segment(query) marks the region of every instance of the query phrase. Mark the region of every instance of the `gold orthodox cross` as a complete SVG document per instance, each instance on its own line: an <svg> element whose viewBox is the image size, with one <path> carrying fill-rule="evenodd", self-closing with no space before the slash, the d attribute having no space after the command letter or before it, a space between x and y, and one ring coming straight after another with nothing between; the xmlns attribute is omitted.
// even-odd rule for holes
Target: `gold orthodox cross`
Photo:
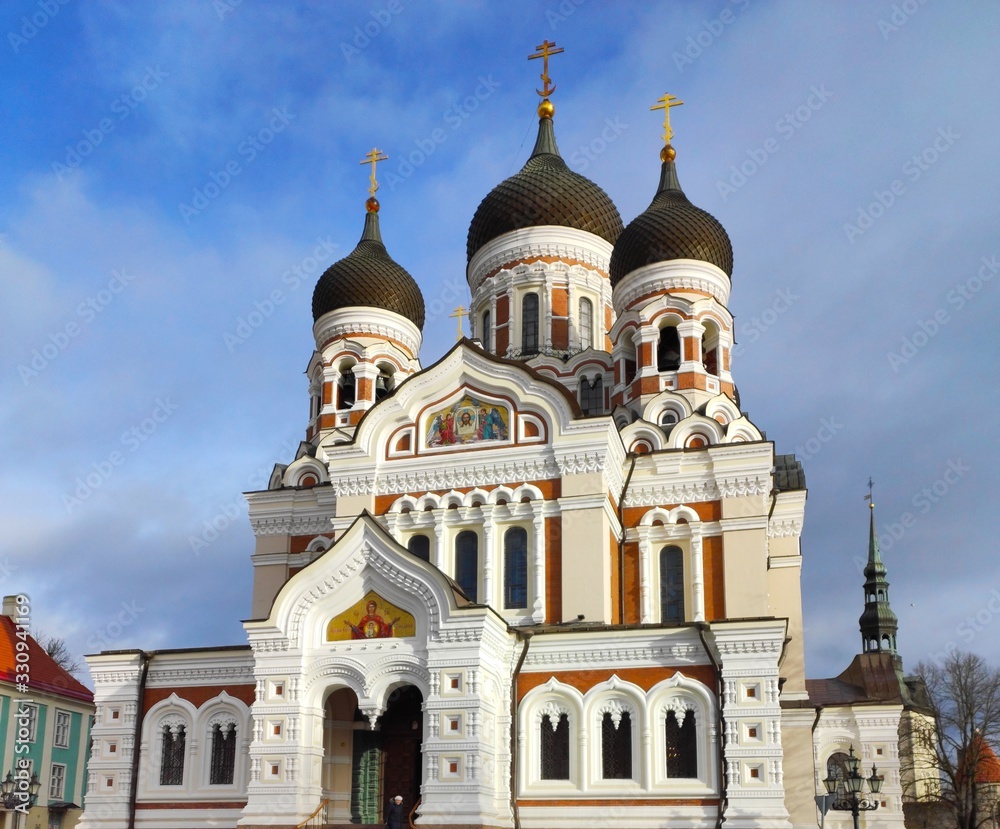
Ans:
<svg viewBox="0 0 1000 829"><path fill-rule="evenodd" d="M376 165L378 161L388 160L388 156L380 150L373 148L360 163L361 165L370 164L371 166L369 191L370 197L374 197L375 193L379 187L376 178Z"/></svg>
<svg viewBox="0 0 1000 829"><path fill-rule="evenodd" d="M554 92L556 88L554 85L550 87L551 80L548 74L548 60L550 56L564 52L564 48L553 48L556 46L555 42L551 42L546 39L542 44L536 47L537 53L529 55L528 60L532 59L543 58L543 70L540 77L543 81L543 90L535 90L541 97L546 98Z"/></svg>
<svg viewBox="0 0 1000 829"><path fill-rule="evenodd" d="M457 317L458 327L457 332L458 330L457 340L461 340L464 336L463 325L463 318L470 315L467 308L460 306L454 310L456 311L449 316L453 318Z"/></svg>
<svg viewBox="0 0 1000 829"><path fill-rule="evenodd" d="M683 101L678 100L676 96L668 94L657 99L658 103L650 107L651 110L664 110L664 130L663 137L665 144L669 144L674 134L670 124L670 108L683 104Z"/></svg>

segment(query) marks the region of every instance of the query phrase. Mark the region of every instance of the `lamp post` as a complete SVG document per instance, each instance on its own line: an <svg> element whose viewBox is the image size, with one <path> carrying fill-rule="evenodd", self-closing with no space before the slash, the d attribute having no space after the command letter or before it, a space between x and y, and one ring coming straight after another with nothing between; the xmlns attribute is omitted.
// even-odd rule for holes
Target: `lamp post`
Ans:
<svg viewBox="0 0 1000 829"><path fill-rule="evenodd" d="M0 802L4 810L15 812L12 823L12 829L17 829L17 815L20 807L26 805L25 814L37 801L40 786L40 782L37 774L33 772L26 784L22 786L20 776L17 780L9 770L6 776L0 785Z"/></svg>
<svg viewBox="0 0 1000 829"><path fill-rule="evenodd" d="M861 811L876 810L879 805L877 796L880 792L884 781L883 777L877 774L877 769L873 764L871 777L864 778L860 772L860 759L854 756L854 749L851 745L849 758L845 761L847 766L844 780L829 776L823 781L828 793L828 807L840 811L850 811L853 818L854 829L859 829L859 816ZM871 797L863 793L864 783L867 781Z"/></svg>

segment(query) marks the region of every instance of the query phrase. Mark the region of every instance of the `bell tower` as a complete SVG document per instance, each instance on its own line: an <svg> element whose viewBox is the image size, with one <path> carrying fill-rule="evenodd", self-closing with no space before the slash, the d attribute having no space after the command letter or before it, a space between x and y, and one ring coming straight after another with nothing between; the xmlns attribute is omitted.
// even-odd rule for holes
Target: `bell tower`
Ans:
<svg viewBox="0 0 1000 829"><path fill-rule="evenodd" d="M863 653L878 652L887 652L891 654L898 669L902 670L902 662L897 650L897 640L898 620L890 605L887 575L887 569L882 561L874 521L874 502L872 498L872 482L869 481L869 497L870 521L868 559L864 570L865 580L864 588L865 598L864 610L859 620L862 639Z"/></svg>

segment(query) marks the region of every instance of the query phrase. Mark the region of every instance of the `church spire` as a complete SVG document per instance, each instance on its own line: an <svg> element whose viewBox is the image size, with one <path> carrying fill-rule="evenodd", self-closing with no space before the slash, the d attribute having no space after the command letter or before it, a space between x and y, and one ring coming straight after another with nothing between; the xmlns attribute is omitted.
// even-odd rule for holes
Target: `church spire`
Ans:
<svg viewBox="0 0 1000 829"><path fill-rule="evenodd" d="M874 503L872 495L873 483L869 479L869 495L865 498L869 500L870 518L868 560L864 571L865 579L865 607L859 621L864 653L875 652L887 652L893 655L895 662L900 663L896 642L898 620L889 603L889 583L886 578L887 570L881 558L874 518Z"/></svg>

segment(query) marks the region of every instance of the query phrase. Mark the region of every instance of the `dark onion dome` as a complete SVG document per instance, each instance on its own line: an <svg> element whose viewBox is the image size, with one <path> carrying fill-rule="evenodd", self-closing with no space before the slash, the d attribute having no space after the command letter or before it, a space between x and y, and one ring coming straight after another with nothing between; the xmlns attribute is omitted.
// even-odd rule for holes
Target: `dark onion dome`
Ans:
<svg viewBox="0 0 1000 829"><path fill-rule="evenodd" d="M356 248L346 257L330 266L319 279L314 291L312 305L314 321L331 311L350 307L363 306L376 307L394 312L410 320L422 331L424 320L424 301L420 290L412 276L389 256L380 236L378 217L378 202L373 197L368 203L363 234Z"/></svg>
<svg viewBox="0 0 1000 829"><path fill-rule="evenodd" d="M592 233L613 244L624 228L619 212L605 191L584 176L570 170L559 154L555 139L550 110L540 107L539 132L531 157L518 173L497 185L481 202L472 220L468 234L467 253L469 261L488 242L508 232L525 228L549 225L569 227Z"/></svg>
<svg viewBox="0 0 1000 829"><path fill-rule="evenodd" d="M678 259L692 259L714 264L731 277L733 265L732 245L727 233L719 221L705 211L693 205L682 191L677 177L672 148L664 150L659 188L649 207L626 227L615 244L610 263L610 280L614 287L629 273L650 264Z"/></svg>

